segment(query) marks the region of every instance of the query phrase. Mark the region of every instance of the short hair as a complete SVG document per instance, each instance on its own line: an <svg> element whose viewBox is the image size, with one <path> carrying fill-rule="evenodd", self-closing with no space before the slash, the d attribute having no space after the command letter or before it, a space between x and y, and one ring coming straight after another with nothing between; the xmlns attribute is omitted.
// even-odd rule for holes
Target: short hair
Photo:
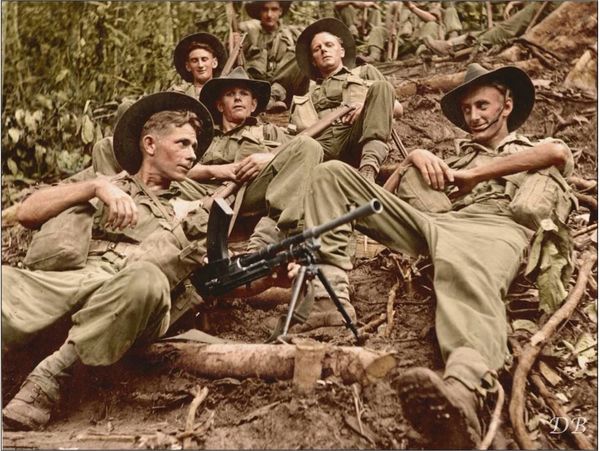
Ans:
<svg viewBox="0 0 600 451"><path fill-rule="evenodd" d="M337 39L343 49L344 47L344 43L343 39L339 36L331 32L324 30L322 31L317 32L319 33L315 33L311 39L310 45L311 43L312 45L312 40L314 39L316 35L323 33L327 33L333 36ZM312 47L311 49L311 53L312 51Z"/></svg>
<svg viewBox="0 0 600 451"><path fill-rule="evenodd" d="M189 54L194 50L198 49L202 49L207 51L211 53L215 58L216 56L214 49L209 45L208 44L196 41L192 41L189 45L187 49L186 56L187 54L186 58L189 58Z"/></svg>
<svg viewBox="0 0 600 451"><path fill-rule="evenodd" d="M175 111L169 110L154 113L145 123L140 136L140 146L143 146L143 137L149 134L154 133L160 135L165 134L170 127L181 127L189 123L194 129L197 135L202 129L202 122L195 113L188 110L179 110Z"/></svg>

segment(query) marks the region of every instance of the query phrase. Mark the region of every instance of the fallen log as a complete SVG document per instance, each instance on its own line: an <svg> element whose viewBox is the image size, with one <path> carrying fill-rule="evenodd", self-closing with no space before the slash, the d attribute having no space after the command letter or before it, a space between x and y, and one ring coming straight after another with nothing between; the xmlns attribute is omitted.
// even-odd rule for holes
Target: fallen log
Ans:
<svg viewBox="0 0 600 451"><path fill-rule="evenodd" d="M404 81L396 86L395 91L398 98L401 99L409 97L421 92L429 92L438 91L447 92L461 84L463 82L466 71L450 74L440 74L422 78L415 80L410 80ZM516 62L513 64L526 72L531 76L543 72L543 67L537 58ZM503 64L498 64L493 67L499 67Z"/></svg>
<svg viewBox="0 0 600 451"><path fill-rule="evenodd" d="M350 384L356 382L367 384L383 377L396 366L396 360L393 354L371 350L359 347L341 347L312 342L308 344L281 345L267 344L204 344L189 342L159 342L151 345L142 352L142 357L154 363L165 364L181 369L205 378L216 379L229 377L239 379L255 377L274 380L302 379L302 367L310 366L310 372L314 373L314 364L306 365L306 352L319 358L320 371L318 371L319 379L332 375L340 377L344 383ZM296 367L296 361L302 361L303 365Z"/></svg>

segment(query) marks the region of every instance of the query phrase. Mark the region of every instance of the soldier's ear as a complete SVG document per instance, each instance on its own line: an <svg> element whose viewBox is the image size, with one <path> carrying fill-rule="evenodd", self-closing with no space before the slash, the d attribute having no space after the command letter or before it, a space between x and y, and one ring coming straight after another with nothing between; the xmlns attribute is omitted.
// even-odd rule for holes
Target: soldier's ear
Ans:
<svg viewBox="0 0 600 451"><path fill-rule="evenodd" d="M217 109L220 113L222 113L224 112L224 108L222 100L219 98L215 103L215 105Z"/></svg>
<svg viewBox="0 0 600 451"><path fill-rule="evenodd" d="M253 95L252 98L252 111L253 113L256 109L258 104L257 100Z"/></svg>
<svg viewBox="0 0 600 451"><path fill-rule="evenodd" d="M345 56L345 49L342 45L341 47L341 54L342 60Z"/></svg>
<svg viewBox="0 0 600 451"><path fill-rule="evenodd" d="M506 96L504 100L504 107L502 112L503 116L508 118L508 116L512 113L514 105L514 103L512 97Z"/></svg>
<svg viewBox="0 0 600 451"><path fill-rule="evenodd" d="M150 134L146 135L142 138L142 145L144 153L149 155L150 156L154 156L156 152L156 140L154 136Z"/></svg>
<svg viewBox="0 0 600 451"><path fill-rule="evenodd" d="M217 68L218 64L218 60L217 58L213 58L212 64L212 68L215 69Z"/></svg>
<svg viewBox="0 0 600 451"><path fill-rule="evenodd" d="M191 68L189 63L190 62L186 61L185 66L186 70L191 73L192 72L192 68Z"/></svg>

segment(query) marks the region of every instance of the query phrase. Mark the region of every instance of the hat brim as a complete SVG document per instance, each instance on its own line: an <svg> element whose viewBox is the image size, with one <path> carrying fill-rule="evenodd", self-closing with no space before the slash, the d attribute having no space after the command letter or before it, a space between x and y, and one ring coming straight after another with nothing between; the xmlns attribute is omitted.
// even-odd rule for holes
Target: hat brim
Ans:
<svg viewBox="0 0 600 451"><path fill-rule="evenodd" d="M213 122L210 114L206 107L196 99L185 94L174 92L159 92L142 98L128 108L123 114L116 125L113 140L113 147L115 156L121 167L131 174L137 173L142 163L142 153L140 149L140 139L144 124L153 114L163 111L189 111L195 113L201 123L201 129L198 133L198 144L196 150L197 160L201 157L212 142L214 131Z"/></svg>
<svg viewBox="0 0 600 451"><path fill-rule="evenodd" d="M210 79L203 88L200 94L200 101L207 107L211 114L214 122L221 125L221 114L216 107L216 103L224 90L236 86L243 86L252 92L257 100L257 107L251 115L255 116L266 110L270 98L271 90L271 86L269 82L259 80L223 77Z"/></svg>
<svg viewBox="0 0 600 451"><path fill-rule="evenodd" d="M351 32L341 21L333 18L324 18L306 27L300 35L296 45L296 58L299 68L312 79L319 78L321 75L313 63L311 48L311 43L314 36L324 31L339 37L342 41L345 52L343 59L343 64L350 69L355 67L356 61L356 44Z"/></svg>
<svg viewBox="0 0 600 451"><path fill-rule="evenodd" d="M196 33L187 36L181 39L175 48L173 55L174 66L181 77L188 82L194 82L193 74L187 70L186 65L189 53L188 50L191 43L196 42L204 44L208 46L213 50L213 54L217 59L218 64L212 73L215 77L219 76L224 65L227 59L227 52L222 42L215 36L209 33Z"/></svg>
<svg viewBox="0 0 600 451"><path fill-rule="evenodd" d="M248 15L250 17L257 20L260 20L260 12L262 4L267 3L266 1L260 1L256 2L250 2L245 4L245 8ZM289 10L291 6L292 1L279 1L280 6L282 9L282 16L286 15Z"/></svg>
<svg viewBox="0 0 600 451"><path fill-rule="evenodd" d="M519 68L514 66L506 66L485 73L462 84L447 93L441 100L441 107L444 114L452 123L467 132L471 132L465 122L460 103L462 98L468 90L475 86L478 86L493 82L498 82L508 87L512 91L513 97L513 109L507 120L507 126L509 131L513 131L519 128L528 118L533 108L535 101L535 89L531 80L527 74Z"/></svg>

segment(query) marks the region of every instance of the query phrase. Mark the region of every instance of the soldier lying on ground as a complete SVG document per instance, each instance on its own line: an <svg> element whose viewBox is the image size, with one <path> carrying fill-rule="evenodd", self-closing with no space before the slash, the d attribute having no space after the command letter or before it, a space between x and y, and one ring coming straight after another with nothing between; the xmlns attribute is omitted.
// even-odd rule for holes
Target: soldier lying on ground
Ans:
<svg viewBox="0 0 600 451"><path fill-rule="evenodd" d="M237 67L226 77L216 78L208 82L200 97L211 113L215 124L215 139L196 166L190 171L189 176L195 180L203 183L209 193L214 192L223 182L228 180L247 185L243 192L237 194L242 197L239 214L252 213L263 215L250 238L247 248L251 252L281 239L286 234L302 228L303 219L303 201L310 173L322 161L323 153L318 141L305 136L294 137L287 134L283 128L266 123L260 123L256 116L265 109L270 97L270 85L267 81L251 80L242 67Z"/></svg>
<svg viewBox="0 0 600 451"><path fill-rule="evenodd" d="M388 2L387 15L395 15L396 19L394 23L391 17L386 19L386 26L375 26L369 36L367 43L368 51L367 55L359 55L357 59L359 62L374 63L384 61L386 47L390 44L390 32L396 31L397 47L397 54L392 57L398 58L413 52L419 55L425 48L423 44L425 39L442 39L456 35L463 29L455 7L452 2L445 2L445 7L439 2L427 2L419 7L413 2Z"/></svg>
<svg viewBox="0 0 600 451"><path fill-rule="evenodd" d="M292 2L286 1L258 1L245 3L245 7L249 16L256 20L240 23L240 32L248 32L243 45L243 52L245 59L245 68L250 76L255 79L271 82L271 96L265 111L275 113L285 111L294 95L302 95L307 91L309 84L309 79L301 72L296 63L294 48L300 30L296 27L282 24L281 19L288 11Z"/></svg>
<svg viewBox="0 0 600 451"><path fill-rule="evenodd" d="M208 81L214 77L218 77L227 59L227 54L224 46L216 36L208 33L197 33L184 37L175 47L173 59L174 65L178 73L185 82L173 85L169 90L183 93L191 96L197 99L203 87Z"/></svg>
<svg viewBox="0 0 600 451"><path fill-rule="evenodd" d="M338 161L324 163L315 169L305 207L307 228L322 224L375 197L382 203L383 213L357 221L356 229L394 250L413 255L430 253L434 267L433 285L436 297L436 333L445 367L442 377L427 368L413 368L400 375L395 384L400 396L404 414L423 436L432 440L435 448L472 448L478 443L486 427L482 406L497 385L497 372L502 369L508 356L506 314L503 299L518 271L530 240L542 219L556 214L564 222L572 206L564 178L573 171L573 159L567 144L551 137L535 143L516 133L532 111L535 94L532 82L524 72L515 67L504 67L489 72L476 63L467 68L464 83L444 96L441 103L443 113L453 123L471 134L471 139L460 140L461 155L445 162L426 150L415 149L402 164L403 177L395 195L361 177L350 167ZM331 280L339 297L349 303L348 271L353 267L346 252L352 228L349 224L321 236L321 267ZM323 287L315 286L315 308L308 320L310 326L340 324L342 318L329 301ZM548 205L547 211L538 210L538 205Z"/></svg>
<svg viewBox="0 0 600 451"><path fill-rule="evenodd" d="M488 47L495 45L502 45L507 43L507 41L523 34L539 10L544 7L540 18L549 13L556 7L557 2L552 2L546 5L546 2L530 2L524 6L521 10L505 20L495 25L491 29L475 33L468 33L446 40L442 40L429 36L424 39L425 45L435 53L442 56L450 55L454 52L462 48L473 46L477 44ZM509 2L507 8L515 3L524 3L522 2Z"/></svg>
<svg viewBox="0 0 600 451"><path fill-rule="evenodd" d="M366 65L355 68L355 42L349 29L337 19L325 18L308 26L299 37L296 48L296 57L300 68L316 82L309 92L307 101L302 108L309 108L309 114L314 115L313 122L342 104L355 105L355 109L342 118L340 122L330 127L317 138L323 149L325 160L339 159L359 168L360 173L370 180L374 180L389 151L387 142L391 134L393 115L402 115L402 105L395 101L393 87L375 67Z"/></svg>
<svg viewBox="0 0 600 451"><path fill-rule="evenodd" d="M169 324L170 291L193 270L201 266L205 254L206 212L201 208L181 222L176 221L169 199L181 195L171 182L184 179L198 157L206 150L212 139L213 129L210 114L198 100L184 94L168 92L151 95L138 101L125 112L116 127L114 145L117 161L130 173L112 182L103 178L55 186L35 192L23 203L19 211L19 221L28 228L44 227L36 234L38 260L31 259L34 270L2 266L2 336L3 350L24 346L37 334L66 315L71 315L72 324L65 342L57 351L40 362L28 376L20 390L3 410L4 426L20 429L36 429L46 424L75 365L105 366L115 363L133 346L149 342L165 333Z"/></svg>

